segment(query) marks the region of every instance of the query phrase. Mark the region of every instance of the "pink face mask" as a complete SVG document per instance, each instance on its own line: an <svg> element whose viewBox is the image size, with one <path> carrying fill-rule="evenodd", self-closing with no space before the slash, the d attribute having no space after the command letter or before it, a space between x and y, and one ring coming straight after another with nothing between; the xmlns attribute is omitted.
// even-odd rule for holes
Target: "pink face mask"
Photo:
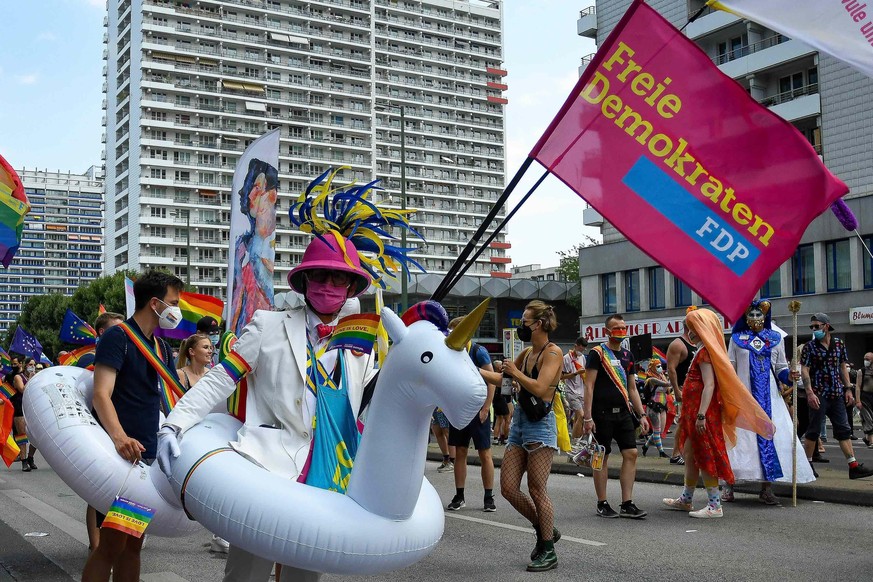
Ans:
<svg viewBox="0 0 873 582"><path fill-rule="evenodd" d="M329 315L336 313L341 309L348 297L348 286L335 286L328 282L323 283L319 283L309 280L306 287L306 296L314 310L321 314Z"/></svg>

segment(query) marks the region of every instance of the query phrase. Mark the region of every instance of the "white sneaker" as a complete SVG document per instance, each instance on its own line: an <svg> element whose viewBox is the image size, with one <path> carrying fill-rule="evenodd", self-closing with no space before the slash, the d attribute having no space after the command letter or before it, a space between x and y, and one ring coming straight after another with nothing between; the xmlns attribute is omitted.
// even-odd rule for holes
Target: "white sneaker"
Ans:
<svg viewBox="0 0 873 582"><path fill-rule="evenodd" d="M227 554L229 551L229 542L213 534L209 551L214 553L218 553Z"/></svg>
<svg viewBox="0 0 873 582"><path fill-rule="evenodd" d="M689 512L689 516L693 518L701 518L705 519L712 518L723 518L723 511L721 507L713 509L707 504L706 506L699 510Z"/></svg>
<svg viewBox="0 0 873 582"><path fill-rule="evenodd" d="M454 466L452 462L448 461L444 461L436 470L440 473L449 472L453 472L454 468Z"/></svg>
<svg viewBox="0 0 873 582"><path fill-rule="evenodd" d="M665 498L661 500L665 507L670 509L682 511L691 511L692 507L691 503L685 503L681 501L681 499Z"/></svg>

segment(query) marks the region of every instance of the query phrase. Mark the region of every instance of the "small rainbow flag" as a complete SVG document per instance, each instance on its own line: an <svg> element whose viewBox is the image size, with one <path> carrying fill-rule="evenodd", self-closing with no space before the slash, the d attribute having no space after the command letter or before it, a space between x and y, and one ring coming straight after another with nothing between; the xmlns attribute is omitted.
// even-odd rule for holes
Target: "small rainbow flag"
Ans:
<svg viewBox="0 0 873 582"><path fill-rule="evenodd" d="M5 440L0 447L0 456L8 468L17 459L20 453L20 448L16 443L10 434Z"/></svg>
<svg viewBox="0 0 873 582"><path fill-rule="evenodd" d="M28 438L26 434L22 433L23 434L18 434L14 435L14 442L20 447L28 444L29 442Z"/></svg>
<svg viewBox="0 0 873 582"><path fill-rule="evenodd" d="M11 371L11 359L8 353L0 346L0 371L5 374Z"/></svg>
<svg viewBox="0 0 873 582"><path fill-rule="evenodd" d="M343 318L338 323L328 344L327 350L340 349L349 349L370 354L376 341L377 331L381 317L377 314L354 314Z"/></svg>
<svg viewBox="0 0 873 582"><path fill-rule="evenodd" d="M0 395L6 396L4 398L11 399L16 393L14 387L9 383L4 380L0 383Z"/></svg>
<svg viewBox="0 0 873 582"><path fill-rule="evenodd" d="M655 356L662 360L662 365L666 365L666 361L667 361L666 355L663 351L658 348L653 346L652 348L653 354L653 356Z"/></svg>
<svg viewBox="0 0 873 582"><path fill-rule="evenodd" d="M123 497L117 497L111 506L103 522L102 527L112 528L132 536L136 538L140 538L155 514L155 510L146 506L132 501Z"/></svg>
<svg viewBox="0 0 873 582"><path fill-rule="evenodd" d="M90 370L94 370L94 360L96 349L96 345L87 345L82 347L78 348L59 357L59 364L66 366L76 366Z"/></svg>
<svg viewBox="0 0 873 582"><path fill-rule="evenodd" d="M107 311L104 305L101 303L98 308L98 315L100 315L107 312L105 311Z"/></svg>
<svg viewBox="0 0 873 582"><path fill-rule="evenodd" d="M221 299L207 295L185 292L181 292L179 305L183 318L178 327L173 330L166 330L156 329L155 334L165 338L184 339L195 333L197 324L203 316L212 316L217 322L221 322L221 317L224 307L224 303Z"/></svg>

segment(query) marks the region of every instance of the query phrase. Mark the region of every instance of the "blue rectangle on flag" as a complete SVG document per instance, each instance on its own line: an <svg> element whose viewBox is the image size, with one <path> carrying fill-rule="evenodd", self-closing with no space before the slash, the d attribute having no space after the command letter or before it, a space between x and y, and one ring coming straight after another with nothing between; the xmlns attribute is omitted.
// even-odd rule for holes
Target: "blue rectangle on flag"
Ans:
<svg viewBox="0 0 873 582"><path fill-rule="evenodd" d="M739 233L711 208L680 185L673 178L645 156L641 156L629 171L623 178L622 182L673 224L708 252L718 259L734 273L741 277L760 255L760 250Z"/></svg>

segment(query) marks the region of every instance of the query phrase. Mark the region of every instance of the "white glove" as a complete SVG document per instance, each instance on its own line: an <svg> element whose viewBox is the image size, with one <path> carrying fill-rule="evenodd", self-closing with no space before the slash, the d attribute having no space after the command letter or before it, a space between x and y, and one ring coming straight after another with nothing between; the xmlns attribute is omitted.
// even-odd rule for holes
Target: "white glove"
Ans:
<svg viewBox="0 0 873 582"><path fill-rule="evenodd" d="M157 459L161 470L169 479L172 475L171 460L179 457L180 453L180 448L176 429L172 426L167 425L162 427L158 433L157 454Z"/></svg>

